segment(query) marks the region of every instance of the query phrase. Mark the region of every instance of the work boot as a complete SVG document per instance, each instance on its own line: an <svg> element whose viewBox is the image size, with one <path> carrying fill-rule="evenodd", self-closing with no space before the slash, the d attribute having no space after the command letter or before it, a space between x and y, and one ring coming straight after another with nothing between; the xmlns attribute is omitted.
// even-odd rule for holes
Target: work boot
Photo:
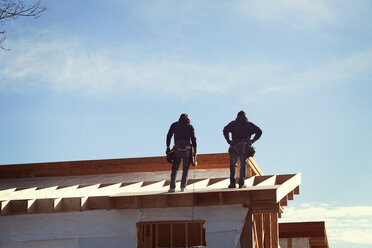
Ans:
<svg viewBox="0 0 372 248"><path fill-rule="evenodd" d="M185 190L185 188L181 188L181 192L184 192Z"/></svg>
<svg viewBox="0 0 372 248"><path fill-rule="evenodd" d="M231 184L227 187L230 188L236 188L236 185L235 184Z"/></svg>
<svg viewBox="0 0 372 248"><path fill-rule="evenodd" d="M171 193L175 192L175 189L173 188L171 188L167 191L170 193Z"/></svg>
<svg viewBox="0 0 372 248"><path fill-rule="evenodd" d="M239 188L247 188L247 186L245 185L239 185Z"/></svg>

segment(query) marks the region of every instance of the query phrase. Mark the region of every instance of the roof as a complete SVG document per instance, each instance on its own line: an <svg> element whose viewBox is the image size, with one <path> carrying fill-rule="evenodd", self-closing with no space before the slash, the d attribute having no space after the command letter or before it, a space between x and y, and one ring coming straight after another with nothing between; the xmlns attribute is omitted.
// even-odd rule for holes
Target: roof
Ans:
<svg viewBox="0 0 372 248"><path fill-rule="evenodd" d="M309 238L309 243L311 248L329 248L325 225L325 222L306 222L284 223L279 223L279 238L287 238L289 239L294 238Z"/></svg>
<svg viewBox="0 0 372 248"><path fill-rule="evenodd" d="M301 174L289 174L287 175L270 175L249 177L246 181L247 188L237 189L228 189L229 178L209 178L193 180L189 180L186 192L167 193L169 186L169 181L147 181L128 183L81 185L57 185L49 187L15 188L0 190L1 215L20 214L49 213L71 211L84 211L102 209L108 210L113 209L154 208L196 206L207 206L241 204L255 212L281 212L282 206L286 206L288 200L292 200L294 195L299 193L299 187L301 180Z"/></svg>
<svg viewBox="0 0 372 248"><path fill-rule="evenodd" d="M92 175L122 173L143 172L166 171L170 171L170 164L166 161L165 156L158 156L156 157L126 158L116 159L90 160L75 161L53 162L39 163L17 164L0 165L0 179L9 178L47 177L52 177ZM202 154L198 155L198 169L228 168L229 162L229 157L228 153L219 153L215 154ZM250 157L248 162L249 166L252 171L251 175L264 175L252 157ZM190 167L191 171L194 167ZM249 176L249 171L247 173Z"/></svg>

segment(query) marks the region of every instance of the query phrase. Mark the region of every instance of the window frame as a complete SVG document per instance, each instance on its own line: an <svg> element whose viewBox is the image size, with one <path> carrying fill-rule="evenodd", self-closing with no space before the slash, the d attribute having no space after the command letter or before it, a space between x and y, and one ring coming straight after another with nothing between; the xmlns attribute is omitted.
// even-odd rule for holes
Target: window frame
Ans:
<svg viewBox="0 0 372 248"><path fill-rule="evenodd" d="M161 221L139 222L136 224L137 228L137 248L154 248L169 247L173 248L180 247L206 247L206 241L205 237L206 233L204 226L205 222L204 220L190 220L184 221L180 220L178 221ZM164 238L166 241L168 232L164 231L164 226L162 229L158 229L160 225L164 225L169 226L169 241L167 241L167 245L161 244L159 243L164 242ZM194 233L193 232L194 225L197 225L198 231L193 235L197 234L197 236L192 237L190 233ZM180 232L175 232L174 230L177 225L179 230L179 228L184 229L184 233ZM178 243L182 243L181 245Z"/></svg>

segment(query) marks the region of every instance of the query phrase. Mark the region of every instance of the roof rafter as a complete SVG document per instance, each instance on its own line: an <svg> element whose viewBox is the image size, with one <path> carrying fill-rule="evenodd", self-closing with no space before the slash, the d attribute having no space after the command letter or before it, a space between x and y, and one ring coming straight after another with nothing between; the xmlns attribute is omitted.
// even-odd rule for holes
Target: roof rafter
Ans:
<svg viewBox="0 0 372 248"><path fill-rule="evenodd" d="M223 205L240 204L251 209L255 213L275 212L280 213L282 209L293 196L301 181L301 174L292 174L290 175L256 176L247 179L248 188L238 189L230 189L226 188L229 178L208 178L189 181L187 192L167 193L169 182L164 180L152 182L148 182L105 184L58 186L43 188L26 188L7 190L0 190L1 215L16 214L46 213L70 211L83 211L99 209L115 209L148 208L178 207Z"/></svg>

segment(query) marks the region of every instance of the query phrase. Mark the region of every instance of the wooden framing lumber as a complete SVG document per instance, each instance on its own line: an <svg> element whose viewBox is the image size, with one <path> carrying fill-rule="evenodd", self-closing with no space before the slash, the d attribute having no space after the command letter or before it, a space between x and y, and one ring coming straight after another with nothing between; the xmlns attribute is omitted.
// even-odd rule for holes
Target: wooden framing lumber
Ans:
<svg viewBox="0 0 372 248"><path fill-rule="evenodd" d="M70 176L92 175L122 173L143 172L165 171L169 171L169 163L166 161L165 156L160 156L156 157L129 158L121 159L115 159L93 160L77 161L55 162L40 163L20 164L16 164L0 165L0 178L16 178L39 177ZM198 169L209 169L228 168L229 164L229 157L228 153L218 153L216 154L202 154L198 155ZM248 159L248 166L252 171L252 175L264 175L252 157ZM195 168L191 167L189 168L192 170Z"/></svg>
<svg viewBox="0 0 372 248"><path fill-rule="evenodd" d="M272 236L271 221L271 215L269 214L264 214L264 231L265 229L264 236L264 247L267 248L272 248L272 241L271 234Z"/></svg>
<svg viewBox="0 0 372 248"><path fill-rule="evenodd" d="M248 210L245 221L240 238L240 244L241 248L254 248L254 242L253 223L253 213L249 210Z"/></svg>
<svg viewBox="0 0 372 248"><path fill-rule="evenodd" d="M254 215L254 226L255 238L255 247L258 248L264 248L264 233L263 218L263 214L261 213L257 213L255 214Z"/></svg>
<svg viewBox="0 0 372 248"><path fill-rule="evenodd" d="M281 223L279 224L280 232L280 238L290 238L309 237L325 237L326 234L325 229L325 223L323 222L294 222L290 223Z"/></svg>
<svg viewBox="0 0 372 248"><path fill-rule="evenodd" d="M70 176L95 175L104 174L142 172L169 171L169 163L166 161L165 156L160 156L156 157L129 158L121 159L114 159L94 160L76 161L54 162L21 164L16 164L0 165L0 178L16 178L39 177ZM219 153L215 154L202 154L198 155L198 165L197 169L209 169L228 168L229 164L229 157L228 153ZM253 158L249 158L247 165L247 168L252 172L247 176L263 175L263 173ZM190 171L194 169L194 167L190 167Z"/></svg>
<svg viewBox="0 0 372 248"><path fill-rule="evenodd" d="M279 235L278 218L278 213L272 213L270 214L270 218L271 224L270 222L271 228L271 243L273 248L275 248L279 247Z"/></svg>
<svg viewBox="0 0 372 248"><path fill-rule="evenodd" d="M309 238L309 243L311 248L329 248L329 246L326 232L325 223L323 222L296 222L292 223L279 223L279 235L280 239L285 238L290 241L294 238Z"/></svg>
<svg viewBox="0 0 372 248"><path fill-rule="evenodd" d="M194 189L185 192L167 193L168 186L169 182L165 181L126 183L81 185L64 186L64 185L42 188L19 188L10 192L0 191L1 215L12 214L19 214L46 213L70 211L83 211L99 209L161 208L174 207L205 206L210 206L240 204L249 208L252 213L280 213L283 206L287 205L289 195L293 194L300 181L300 174L295 175L257 176L252 177L247 180L248 187L240 189L227 189L225 183L230 179L226 178L219 178L190 180L189 187ZM279 201L279 194L283 195L286 191L288 194L283 196ZM282 185L277 183L282 181Z"/></svg>
<svg viewBox="0 0 372 248"><path fill-rule="evenodd" d="M277 191L277 199L275 200L280 201L284 197L290 193L295 189L298 188L299 191L299 187L298 187L301 183L301 173L299 173L294 175L289 179L288 179L283 183L280 186ZM278 178L280 178L279 176Z"/></svg>

